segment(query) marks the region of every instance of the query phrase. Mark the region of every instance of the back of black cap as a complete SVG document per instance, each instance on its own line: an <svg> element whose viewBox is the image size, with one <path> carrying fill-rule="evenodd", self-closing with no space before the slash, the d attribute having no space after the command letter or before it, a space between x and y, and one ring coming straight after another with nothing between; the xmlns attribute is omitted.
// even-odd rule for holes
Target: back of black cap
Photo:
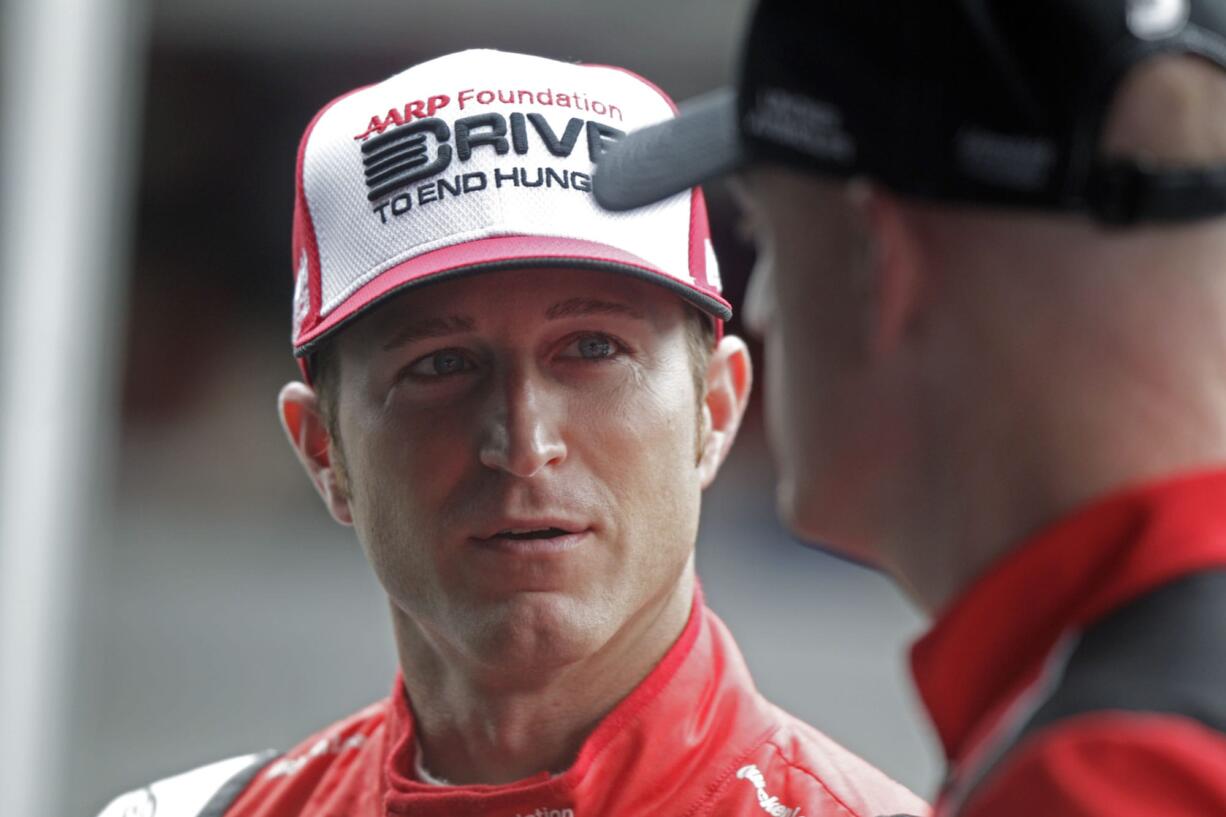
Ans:
<svg viewBox="0 0 1226 817"><path fill-rule="evenodd" d="M1159 53L1188 53L1226 67L1226 0L832 0L802 3L764 0L757 9L743 59L739 101L740 129L751 156L807 165L823 173L871 176L902 193L938 200L1086 211L1105 221L1180 220L1226 213L1226 168L1156 168L1131 159L1107 159L1099 151L1103 127L1120 81L1140 62Z"/></svg>

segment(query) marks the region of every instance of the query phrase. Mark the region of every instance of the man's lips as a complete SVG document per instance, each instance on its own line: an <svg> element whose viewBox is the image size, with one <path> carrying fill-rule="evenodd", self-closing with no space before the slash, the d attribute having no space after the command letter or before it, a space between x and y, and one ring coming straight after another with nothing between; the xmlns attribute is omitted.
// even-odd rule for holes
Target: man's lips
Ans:
<svg viewBox="0 0 1226 817"><path fill-rule="evenodd" d="M584 524L568 520L552 519L533 519L529 520L505 520L488 528L486 534L472 537L471 541L480 548L499 552L524 555L562 553L578 547L590 534L590 528Z"/></svg>
<svg viewBox="0 0 1226 817"><path fill-rule="evenodd" d="M491 521L478 529L473 538L477 540L486 540L498 538L526 539L550 538L585 532L590 526L585 522L556 516L543 516L539 517L506 517Z"/></svg>

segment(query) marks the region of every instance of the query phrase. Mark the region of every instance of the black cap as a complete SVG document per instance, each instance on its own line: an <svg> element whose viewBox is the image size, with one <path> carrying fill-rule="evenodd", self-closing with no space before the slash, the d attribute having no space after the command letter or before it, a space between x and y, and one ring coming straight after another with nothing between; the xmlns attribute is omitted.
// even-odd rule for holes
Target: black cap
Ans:
<svg viewBox="0 0 1226 817"><path fill-rule="evenodd" d="M740 85L684 104L678 118L631 134L602 158L595 179L594 195L608 209L623 210L648 204L761 159L772 160L834 176L874 178L899 193L940 201L1085 212L1105 222L1180 221L1226 214L1226 166L1182 168L1149 166L1143 160L1103 157L1099 150L1102 131L1118 86L1132 67L1158 53L1194 54L1226 67L1226 0L793 0L760 0L742 56Z"/></svg>

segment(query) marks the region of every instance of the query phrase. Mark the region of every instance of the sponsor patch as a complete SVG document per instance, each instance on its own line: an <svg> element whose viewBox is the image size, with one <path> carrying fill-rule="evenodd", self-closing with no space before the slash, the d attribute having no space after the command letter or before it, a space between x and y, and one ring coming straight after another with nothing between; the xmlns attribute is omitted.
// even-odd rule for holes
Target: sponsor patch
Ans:
<svg viewBox="0 0 1226 817"><path fill-rule="evenodd" d="M157 810L156 800L149 788L127 793L112 801L98 817L155 817Z"/></svg>
<svg viewBox="0 0 1226 817"><path fill-rule="evenodd" d="M790 807L779 802L778 797L770 795L766 788L766 780L756 765L751 764L741 767L736 774L737 779L746 780L754 786L759 807L771 817L804 817L799 806Z"/></svg>
<svg viewBox="0 0 1226 817"><path fill-rule="evenodd" d="M774 88L760 90L754 107L747 116L746 124L749 132L761 138L781 144L819 158L846 164L852 162L856 155L856 145L850 134L844 130L841 113L833 106L790 91Z"/></svg>
<svg viewBox="0 0 1226 817"><path fill-rule="evenodd" d="M366 736L359 733L342 740L339 736L332 736L319 739L306 753L296 757L283 758L272 764L265 775L269 779L292 776L296 774L313 759L326 755L336 755L361 748L365 744Z"/></svg>
<svg viewBox="0 0 1226 817"><path fill-rule="evenodd" d="M546 154L554 160L568 159L579 145L581 135L588 159L594 164L624 132L600 122L573 117L557 130L543 114L515 112L509 114L489 113L463 117L450 124L440 118L428 118L399 126L360 143L367 197L382 224L431 203L506 186L529 188L543 187L591 193L591 174L558 166L515 165L486 171L465 171L464 165L479 151L492 151L496 156ZM457 172L441 175L458 162Z"/></svg>
<svg viewBox="0 0 1226 817"><path fill-rule="evenodd" d="M309 270L309 262L307 253L304 249L301 254L298 269L296 274L293 301L293 313L292 317L293 337L297 338L310 311L310 303L308 282Z"/></svg>
<svg viewBox="0 0 1226 817"><path fill-rule="evenodd" d="M1041 190L1047 185L1056 159L1056 147L1048 141L1031 137L999 133L969 126L958 132L956 140L958 162L964 173L977 180L1018 190Z"/></svg>

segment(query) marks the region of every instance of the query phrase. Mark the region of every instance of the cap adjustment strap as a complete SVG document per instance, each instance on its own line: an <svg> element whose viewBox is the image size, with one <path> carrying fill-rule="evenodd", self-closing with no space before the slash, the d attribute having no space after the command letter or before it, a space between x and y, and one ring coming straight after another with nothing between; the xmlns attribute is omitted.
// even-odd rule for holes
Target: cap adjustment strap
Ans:
<svg viewBox="0 0 1226 817"><path fill-rule="evenodd" d="M1226 214L1226 164L1211 168L1167 169L1158 170L1134 160L1121 159L1099 162L1091 173L1086 186L1086 204L1093 215L1104 222L1118 226L1131 225L1143 221L1172 222L1209 218Z"/></svg>

